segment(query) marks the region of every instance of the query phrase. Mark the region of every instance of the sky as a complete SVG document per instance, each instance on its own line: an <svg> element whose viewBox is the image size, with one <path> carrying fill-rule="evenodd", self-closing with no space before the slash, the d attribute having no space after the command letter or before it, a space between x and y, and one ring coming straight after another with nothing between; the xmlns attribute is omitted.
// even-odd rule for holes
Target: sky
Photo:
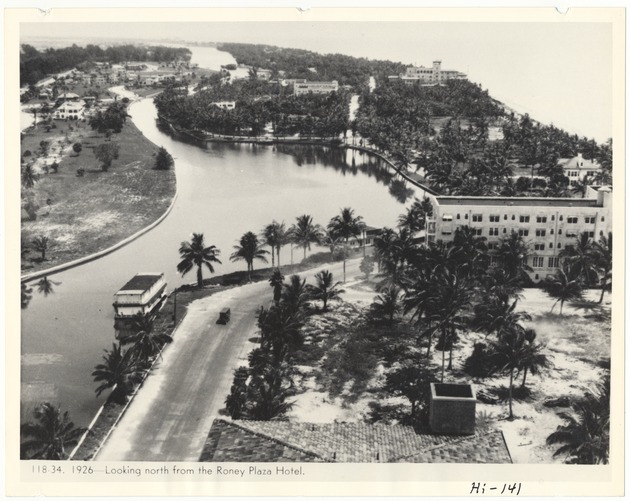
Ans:
<svg viewBox="0 0 630 501"><path fill-rule="evenodd" d="M459 70L468 74L469 79L482 85L493 96L521 113L527 112L535 119L602 142L612 135L612 27L603 23L510 23L378 22L312 22L281 23L275 22L225 23L204 23L50 23L22 24L20 35L23 42L35 36L76 40L79 45L100 38L132 38L145 40L168 39L197 41L260 43L311 50L322 53L338 52L353 56L398 61L408 64L430 66L433 60L442 59L442 68Z"/></svg>

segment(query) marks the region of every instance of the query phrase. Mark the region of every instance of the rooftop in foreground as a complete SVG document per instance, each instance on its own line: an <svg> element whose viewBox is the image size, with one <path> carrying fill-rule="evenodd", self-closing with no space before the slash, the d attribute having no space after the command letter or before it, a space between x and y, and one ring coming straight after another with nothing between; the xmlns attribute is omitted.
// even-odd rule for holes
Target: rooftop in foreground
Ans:
<svg viewBox="0 0 630 501"><path fill-rule="evenodd" d="M418 434L410 427L398 425L372 425L364 423L301 423L282 421L255 421L215 419L209 433L200 458L204 462L318 462L391 463L401 462L420 463L511 463L511 458L501 430L479 431L474 435L465 436Z"/></svg>

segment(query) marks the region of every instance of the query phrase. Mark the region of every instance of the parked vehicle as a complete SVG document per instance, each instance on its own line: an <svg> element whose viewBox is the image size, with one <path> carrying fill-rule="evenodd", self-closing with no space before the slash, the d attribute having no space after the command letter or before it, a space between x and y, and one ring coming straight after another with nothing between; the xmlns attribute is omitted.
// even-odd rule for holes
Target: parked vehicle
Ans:
<svg viewBox="0 0 630 501"><path fill-rule="evenodd" d="M223 308L220 312L218 321L216 322L222 325L226 324L230 321L230 317L231 313L230 308Z"/></svg>

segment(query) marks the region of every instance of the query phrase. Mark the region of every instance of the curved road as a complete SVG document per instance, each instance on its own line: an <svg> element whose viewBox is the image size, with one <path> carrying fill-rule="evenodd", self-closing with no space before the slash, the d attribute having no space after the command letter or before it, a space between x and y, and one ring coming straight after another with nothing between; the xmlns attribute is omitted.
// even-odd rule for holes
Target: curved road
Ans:
<svg viewBox="0 0 630 501"><path fill-rule="evenodd" d="M226 290L194 302L189 306L187 315L174 333L174 341L165 348L162 360L158 362L113 432L95 459L101 461L154 461L158 460L197 461L214 418L218 416L232 383L234 369L241 365L247 365L247 354L256 346L248 340L256 335L256 314L261 305L268 305L273 297L269 282L265 281ZM319 270L328 269L338 278L342 278L342 263L336 263L319 267L300 274L310 282ZM231 321L225 326L216 324L219 312L224 307L231 307ZM360 258L347 261L347 278L358 273Z"/></svg>

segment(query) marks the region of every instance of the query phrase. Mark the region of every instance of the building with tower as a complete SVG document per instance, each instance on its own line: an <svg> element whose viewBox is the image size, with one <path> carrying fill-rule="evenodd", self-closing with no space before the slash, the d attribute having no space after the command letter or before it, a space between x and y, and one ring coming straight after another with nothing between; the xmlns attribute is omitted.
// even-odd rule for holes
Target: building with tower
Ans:
<svg viewBox="0 0 630 501"><path fill-rule="evenodd" d="M425 85L439 85L449 80L456 79L463 79L467 78L466 74L455 70L445 70L441 68L442 61L436 59L431 67L418 66L420 67L413 66L407 67L404 74L389 76L389 80L400 80L410 84L419 83Z"/></svg>

